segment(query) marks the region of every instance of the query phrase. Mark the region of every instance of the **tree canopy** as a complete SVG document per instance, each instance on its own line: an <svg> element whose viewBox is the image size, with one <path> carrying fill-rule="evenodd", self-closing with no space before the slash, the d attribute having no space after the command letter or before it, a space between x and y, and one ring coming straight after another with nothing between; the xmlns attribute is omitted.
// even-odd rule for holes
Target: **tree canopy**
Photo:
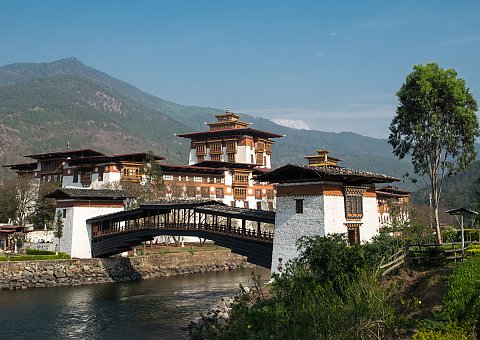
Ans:
<svg viewBox="0 0 480 340"><path fill-rule="evenodd" d="M434 63L423 65L414 65L414 71L407 76L406 81L397 93L399 104L394 118L390 126L390 135L388 141L393 147L393 153L401 159L410 154L415 173L428 176L430 181L435 224L437 228L437 241L441 244L441 238L438 220L438 209L443 179L447 175L452 175L465 170L475 158L476 154L474 144L475 138L479 136L479 130L478 119L475 112L478 108L476 101L466 86L465 80L458 78L455 70L451 69L444 70Z"/></svg>

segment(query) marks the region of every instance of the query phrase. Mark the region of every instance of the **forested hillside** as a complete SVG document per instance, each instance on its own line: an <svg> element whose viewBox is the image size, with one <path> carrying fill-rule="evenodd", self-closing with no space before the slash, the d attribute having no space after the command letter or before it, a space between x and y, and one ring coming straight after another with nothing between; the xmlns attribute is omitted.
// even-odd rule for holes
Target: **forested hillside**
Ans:
<svg viewBox="0 0 480 340"><path fill-rule="evenodd" d="M443 186L441 203L444 208L451 209L462 207L473 208L480 212L480 161L476 160L468 170L455 176L445 178ZM428 205L429 201L429 190L422 188L413 194L413 202L415 203ZM426 181L425 183L419 183L423 186L426 185Z"/></svg>
<svg viewBox="0 0 480 340"><path fill-rule="evenodd" d="M21 63L0 67L0 164L26 161L20 156L31 153L62 150L68 141L71 148L90 148L109 153L119 153L151 150L167 158L168 163L186 164L190 141L177 137L173 134L207 129L203 122L215 121L213 115L223 112L219 109L180 105L148 94L126 83L85 65L75 58L68 58L48 63ZM349 132L335 133L316 131L297 130L275 124L265 119L244 115L243 120L253 123L252 127L286 135L277 141L273 149L273 165L278 166L288 163L305 163L304 156L314 154L316 149L329 149L333 155L343 159L340 165L378 172L400 177L411 168L407 160L400 161L392 155L391 148L384 139L376 139ZM3 177L7 174L3 168Z"/></svg>

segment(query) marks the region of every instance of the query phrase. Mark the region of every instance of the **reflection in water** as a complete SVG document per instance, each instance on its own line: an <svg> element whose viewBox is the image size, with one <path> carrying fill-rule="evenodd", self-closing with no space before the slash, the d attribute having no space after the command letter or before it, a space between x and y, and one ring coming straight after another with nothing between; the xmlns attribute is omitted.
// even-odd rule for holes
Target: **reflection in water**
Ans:
<svg viewBox="0 0 480 340"><path fill-rule="evenodd" d="M226 272L205 273L153 279L144 281L71 287L62 287L43 289L34 289L22 291L0 291L0 331L3 338L90 339L128 339L135 338L158 339L176 339L188 337L188 325L191 320L224 296L230 296L238 292L238 283L251 284L251 271L246 269ZM258 267L255 271L266 282L269 278L269 271Z"/></svg>

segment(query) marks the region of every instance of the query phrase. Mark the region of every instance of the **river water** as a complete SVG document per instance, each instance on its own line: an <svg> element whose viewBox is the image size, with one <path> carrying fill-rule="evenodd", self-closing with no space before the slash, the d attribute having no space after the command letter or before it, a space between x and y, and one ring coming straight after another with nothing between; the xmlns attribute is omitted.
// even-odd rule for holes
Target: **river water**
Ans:
<svg viewBox="0 0 480 340"><path fill-rule="evenodd" d="M225 296L231 296L239 292L239 283L251 285L252 269L241 269L232 271L214 272L157 278L137 282L103 284L83 286L34 289L19 291L0 291L0 339L180 339L188 338L188 323ZM269 271L258 267L254 271L266 282L269 278Z"/></svg>

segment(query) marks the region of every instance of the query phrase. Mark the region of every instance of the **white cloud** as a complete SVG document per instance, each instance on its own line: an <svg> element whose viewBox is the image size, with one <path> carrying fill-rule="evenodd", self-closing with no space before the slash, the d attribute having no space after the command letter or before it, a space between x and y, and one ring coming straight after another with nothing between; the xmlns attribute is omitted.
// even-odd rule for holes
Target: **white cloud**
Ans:
<svg viewBox="0 0 480 340"><path fill-rule="evenodd" d="M303 121L302 120L284 119L271 119L271 121L279 125L280 125L296 129L299 129L310 130L309 126Z"/></svg>
<svg viewBox="0 0 480 340"><path fill-rule="evenodd" d="M330 110L291 108L278 108L246 109L237 111L251 114L271 120L277 124L294 127L286 124L278 123L284 121L299 121L304 123L309 129L332 132L353 132L372 137L379 138L386 138L389 133L389 126L394 115L395 111L394 105L366 104L351 104L343 107L342 110Z"/></svg>

